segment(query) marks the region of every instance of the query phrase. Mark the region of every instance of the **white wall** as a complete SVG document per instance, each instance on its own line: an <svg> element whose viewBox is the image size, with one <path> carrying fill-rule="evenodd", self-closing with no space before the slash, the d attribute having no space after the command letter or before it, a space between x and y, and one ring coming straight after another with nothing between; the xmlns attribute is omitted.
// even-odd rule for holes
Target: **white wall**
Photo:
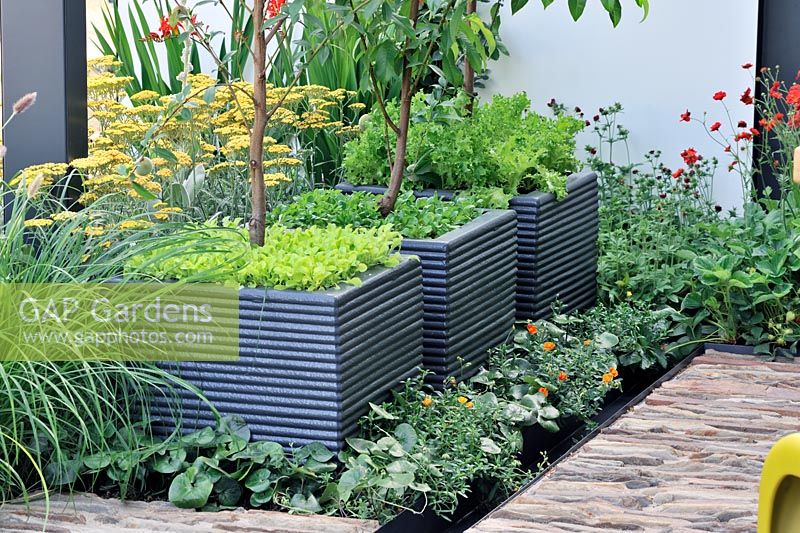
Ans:
<svg viewBox="0 0 800 533"><path fill-rule="evenodd" d="M565 0L558 0L545 11L538 0L531 0L523 10L512 17L508 4L504 9L501 35L511 54L493 65L490 80L482 96L526 91L539 112L547 111L546 102L552 97L571 106L580 106L590 118L598 108L619 101L626 107L622 122L631 132L631 150L635 160L652 148L663 150L667 164L676 167L682 162L678 154L687 147L694 147L708 157L715 155L726 164L718 171L715 189L718 200L725 208L740 204L741 192L738 179L728 174L725 167L729 160L718 146L708 139L699 125L679 122L679 115L688 108L698 117L708 109L712 121L721 116L722 109L711 97L718 90L726 91L733 118L752 121L753 110L739 103L738 97L752 82L752 72L741 69L742 63L755 63L758 4L757 0L653 0L649 18L640 23L641 13L632 0L623 0L624 11L621 24L615 30L598 0L590 0L583 18L577 22L572 22ZM585 134L578 146L594 140L593 134Z"/></svg>

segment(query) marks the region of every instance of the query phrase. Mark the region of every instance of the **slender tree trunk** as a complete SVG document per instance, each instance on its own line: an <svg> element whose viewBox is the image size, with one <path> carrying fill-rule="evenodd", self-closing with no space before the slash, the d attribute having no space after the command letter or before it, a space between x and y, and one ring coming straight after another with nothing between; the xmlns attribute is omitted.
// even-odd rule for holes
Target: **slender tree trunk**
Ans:
<svg viewBox="0 0 800 533"><path fill-rule="evenodd" d="M463 88L468 97L467 108L468 113L472 115L474 106L475 96L474 84L475 76L474 70L469 62L467 57L465 55L464 62L464 79ZM466 14L469 15L475 13L477 0L468 0L466 8Z"/></svg>
<svg viewBox="0 0 800 533"><path fill-rule="evenodd" d="M407 38L404 53L400 100L400 111L394 162L391 168L389 187L380 202L380 211L383 216L387 216L394 209L403 179L405 168L412 95L412 69L408 62L408 49L410 42ZM415 29L419 13L419 1L411 0L409 17Z"/></svg>
<svg viewBox="0 0 800 533"><path fill-rule="evenodd" d="M249 152L250 162L249 161L252 195L252 211L249 223L249 232L251 244L263 247L265 235L266 209L265 188L263 173L263 149L264 137L267 121L266 90L266 39L262 26L265 19L265 0L254 0L252 17L256 26L254 38L253 58L254 62L254 104L255 110L253 126L251 132Z"/></svg>

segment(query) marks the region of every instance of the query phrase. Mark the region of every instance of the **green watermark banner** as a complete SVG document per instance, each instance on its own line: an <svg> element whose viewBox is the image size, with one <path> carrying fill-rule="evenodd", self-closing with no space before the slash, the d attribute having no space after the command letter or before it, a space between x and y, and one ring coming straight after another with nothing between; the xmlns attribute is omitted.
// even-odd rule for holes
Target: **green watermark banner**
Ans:
<svg viewBox="0 0 800 533"><path fill-rule="evenodd" d="M55 361L98 360L159 361L236 361L239 355L239 293L238 288L207 284L121 283L95 284L0 284L0 360Z"/></svg>

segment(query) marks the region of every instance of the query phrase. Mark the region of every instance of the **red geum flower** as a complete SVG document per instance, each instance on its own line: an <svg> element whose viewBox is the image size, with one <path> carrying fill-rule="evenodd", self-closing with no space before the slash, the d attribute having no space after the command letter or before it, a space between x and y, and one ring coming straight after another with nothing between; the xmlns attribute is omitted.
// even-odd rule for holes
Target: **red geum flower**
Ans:
<svg viewBox="0 0 800 533"><path fill-rule="evenodd" d="M678 179L684 174L685 170L684 168L680 168L671 174L674 179Z"/></svg>
<svg viewBox="0 0 800 533"><path fill-rule="evenodd" d="M747 122L743 120L740 120L737 125L740 128L747 128Z"/></svg>
<svg viewBox="0 0 800 533"><path fill-rule="evenodd" d="M800 85L793 84L790 88L786 96L786 101L787 103L796 107L800 106Z"/></svg>
<svg viewBox="0 0 800 533"><path fill-rule="evenodd" d="M760 135L760 131L757 128L753 127L754 128L750 128L750 131L754 137Z"/></svg>
<svg viewBox="0 0 800 533"><path fill-rule="evenodd" d="M742 67L744 69L749 69L753 67L753 64L748 62L748 63L743 64Z"/></svg>
<svg viewBox="0 0 800 533"><path fill-rule="evenodd" d="M740 98L740 101L746 105L752 105L754 101L754 100L752 96L752 92L751 88L748 87L745 92L744 92Z"/></svg>
<svg viewBox="0 0 800 533"><path fill-rule="evenodd" d="M695 148L688 148L681 153L681 157L683 158L686 165L691 166L695 164L701 159Z"/></svg>
<svg viewBox="0 0 800 533"><path fill-rule="evenodd" d="M716 122L710 126L710 130L711 132L715 132L719 130L721 127L721 123L718 121Z"/></svg>
<svg viewBox="0 0 800 533"><path fill-rule="evenodd" d="M691 112L687 109L684 113L680 115L680 121L686 122L690 122L691 118Z"/></svg>
<svg viewBox="0 0 800 533"><path fill-rule="evenodd" d="M561 381L565 381L568 379L568 375L564 371L560 371L559 373L558 380Z"/></svg>
<svg viewBox="0 0 800 533"><path fill-rule="evenodd" d="M752 132L748 131L742 131L735 136L734 140L738 142L738 141L747 140L751 140L753 136Z"/></svg>
<svg viewBox="0 0 800 533"><path fill-rule="evenodd" d="M780 91L780 83L779 81L775 81L770 88L769 93L772 98L777 99L779 100L783 98L783 94Z"/></svg>
<svg viewBox="0 0 800 533"><path fill-rule="evenodd" d="M714 94L713 99L717 101L722 101L727 95L727 93L723 91L719 91Z"/></svg>

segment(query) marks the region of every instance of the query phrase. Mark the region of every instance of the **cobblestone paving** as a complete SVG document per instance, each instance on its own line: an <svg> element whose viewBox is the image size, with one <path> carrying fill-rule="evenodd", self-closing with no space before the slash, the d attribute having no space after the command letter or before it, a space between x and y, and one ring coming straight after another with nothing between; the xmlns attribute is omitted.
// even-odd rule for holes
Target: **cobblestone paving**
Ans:
<svg viewBox="0 0 800 533"><path fill-rule="evenodd" d="M695 531L736 532L755 531L758 483L763 460L772 445L782 436L800 430L800 365L789 362L766 363L751 357L710 352L695 359L686 370L656 390L645 400L587 444L552 469L544 478L475 525L472 532L551 532L628 531L683 532Z"/></svg>
<svg viewBox="0 0 800 533"><path fill-rule="evenodd" d="M0 508L0 532L7 533L38 532L57 533L143 533L155 532L170 533L223 533L227 532L248 533L359 533L373 532L379 528L377 522L343 519L321 516L297 516L279 512L249 511L242 510L204 513L178 509L166 502L131 502L123 503L118 500L107 500L91 495L80 494L70 497L58 497L51 501L50 512L45 514L44 501L32 502L29 510L22 505L7 505Z"/></svg>

